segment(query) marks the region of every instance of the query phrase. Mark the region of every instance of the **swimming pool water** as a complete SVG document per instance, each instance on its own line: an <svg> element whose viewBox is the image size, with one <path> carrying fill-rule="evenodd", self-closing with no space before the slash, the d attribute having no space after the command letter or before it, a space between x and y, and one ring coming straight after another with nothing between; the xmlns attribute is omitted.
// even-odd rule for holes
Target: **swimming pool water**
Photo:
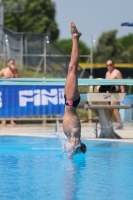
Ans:
<svg viewBox="0 0 133 200"><path fill-rule="evenodd" d="M84 155L77 155L71 161L61 155L62 149L60 141L56 138L22 137L16 137L2 136L0 139L0 200L22 200L20 199L29 200L101 200L129 200L133 199L133 143L99 141L84 141L87 146L87 153Z"/></svg>

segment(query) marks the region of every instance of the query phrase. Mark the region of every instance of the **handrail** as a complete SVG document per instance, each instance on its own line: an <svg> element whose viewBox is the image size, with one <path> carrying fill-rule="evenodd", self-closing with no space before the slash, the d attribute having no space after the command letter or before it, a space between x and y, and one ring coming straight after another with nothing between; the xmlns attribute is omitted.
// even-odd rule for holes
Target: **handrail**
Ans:
<svg viewBox="0 0 133 200"><path fill-rule="evenodd" d="M11 79L0 78L0 85L44 85L48 86L49 85L55 85L64 86L65 84L66 79L64 78L32 78L9 78ZM133 79L78 79L78 85L81 86L98 85L132 85L133 87Z"/></svg>

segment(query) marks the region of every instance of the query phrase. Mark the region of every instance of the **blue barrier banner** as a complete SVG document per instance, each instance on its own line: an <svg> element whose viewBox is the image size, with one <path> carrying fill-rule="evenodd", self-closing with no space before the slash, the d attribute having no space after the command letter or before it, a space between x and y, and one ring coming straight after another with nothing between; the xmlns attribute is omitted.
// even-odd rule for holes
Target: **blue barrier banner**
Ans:
<svg viewBox="0 0 133 200"><path fill-rule="evenodd" d="M48 115L58 115L56 114L63 115L64 113L64 87L62 86L34 86L5 85L0 85L0 118L13 117L27 116Z"/></svg>

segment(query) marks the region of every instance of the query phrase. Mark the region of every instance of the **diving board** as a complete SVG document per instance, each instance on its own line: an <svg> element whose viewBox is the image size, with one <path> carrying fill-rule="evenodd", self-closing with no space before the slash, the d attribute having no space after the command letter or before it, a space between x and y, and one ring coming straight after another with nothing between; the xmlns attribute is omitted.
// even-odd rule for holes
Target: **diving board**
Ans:
<svg viewBox="0 0 133 200"><path fill-rule="evenodd" d="M0 85L43 85L47 86L53 85L64 86L65 84L66 79L64 78L12 78L8 79L0 78ZM133 87L133 79L78 79L78 85L80 86L101 85L132 85Z"/></svg>

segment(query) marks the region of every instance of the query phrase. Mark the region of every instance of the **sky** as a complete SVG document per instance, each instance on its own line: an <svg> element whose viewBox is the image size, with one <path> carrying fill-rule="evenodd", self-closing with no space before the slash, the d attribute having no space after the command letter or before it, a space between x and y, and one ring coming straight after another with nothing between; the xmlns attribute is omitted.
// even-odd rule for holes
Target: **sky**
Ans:
<svg viewBox="0 0 133 200"><path fill-rule="evenodd" d="M50 0L55 3L56 15L55 19L58 25L59 31L60 29L60 34L59 39L67 39L71 37L70 32L70 21L73 20L75 21L77 27L82 33L83 34L81 40L86 43L87 46L91 47L92 43L92 39L94 35L96 42L101 35L104 32L108 32L108 31L116 29L118 31L117 34L117 38L124 36L126 36L131 33L133 33L133 27L121 26L122 21L123 22L133 22L133 0ZM93 43L94 46L97 42Z"/></svg>

